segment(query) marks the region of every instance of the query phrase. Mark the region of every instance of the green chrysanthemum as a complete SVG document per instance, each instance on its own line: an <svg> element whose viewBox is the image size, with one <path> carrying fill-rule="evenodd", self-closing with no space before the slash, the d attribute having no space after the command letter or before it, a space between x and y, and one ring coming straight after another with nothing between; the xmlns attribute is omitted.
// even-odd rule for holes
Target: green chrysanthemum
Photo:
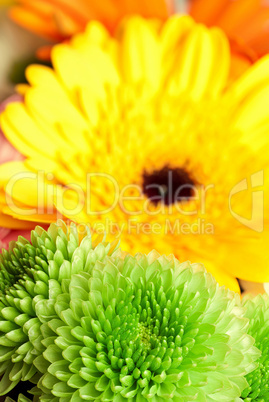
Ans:
<svg viewBox="0 0 269 402"><path fill-rule="evenodd" d="M257 402L264 402L269 401L269 295L259 295L253 299L246 298L243 303L246 308L246 317L250 319L250 326L249 333L255 340L255 345L261 352L261 356L258 361L258 368L246 376L249 385L242 394L242 399L248 402L254 401Z"/></svg>
<svg viewBox="0 0 269 402"><path fill-rule="evenodd" d="M17 242L11 243L9 251L4 250L0 258L0 373L2 377L0 383L0 395L5 395L21 381L30 380L35 385L40 377L40 373L35 362L39 355L46 349L42 342L43 338L40 329L42 322L47 321L55 317L54 306L54 298L65 290L72 274L78 272L82 269L86 269L98 259L102 260L108 253L113 251L114 246L107 243L100 243L100 237L93 241L89 230L86 226L82 242L75 225L68 228L62 223L51 225L47 232L43 229L38 227L32 232L31 243L20 237ZM46 299L46 310L41 309Z"/></svg>
<svg viewBox="0 0 269 402"><path fill-rule="evenodd" d="M247 385L245 375L257 367L254 362L260 354L254 346L254 339L248 335L248 319L244 317L239 298L234 293L219 287L214 279L200 265L185 263L181 264L174 258L161 257L152 251L148 256L140 255L123 257L114 255L103 262L97 261L92 269L73 275L66 293L56 296L55 307L58 317L42 325L41 329L46 349L39 361L45 374L38 384L43 393L40 397L40 401L64 402L89 400L122 402L127 401L150 401L154 402L171 401L240 401L240 395Z"/></svg>

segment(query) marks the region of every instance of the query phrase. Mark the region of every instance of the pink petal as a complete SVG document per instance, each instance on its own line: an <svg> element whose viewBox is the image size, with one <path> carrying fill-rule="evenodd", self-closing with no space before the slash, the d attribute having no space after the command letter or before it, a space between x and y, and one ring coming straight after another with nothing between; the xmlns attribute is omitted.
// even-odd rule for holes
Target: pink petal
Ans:
<svg viewBox="0 0 269 402"><path fill-rule="evenodd" d="M18 236L22 236L28 240L30 240L31 236L31 230L13 230L0 227L0 251L1 253L2 248L8 249L9 247L9 242L14 240L17 241L18 237Z"/></svg>

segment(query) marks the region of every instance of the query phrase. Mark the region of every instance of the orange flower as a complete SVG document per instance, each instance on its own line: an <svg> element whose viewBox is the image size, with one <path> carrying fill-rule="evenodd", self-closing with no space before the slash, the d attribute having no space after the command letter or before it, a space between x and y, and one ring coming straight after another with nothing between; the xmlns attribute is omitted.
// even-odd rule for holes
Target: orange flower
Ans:
<svg viewBox="0 0 269 402"><path fill-rule="evenodd" d="M224 30L230 39L231 47L234 57L233 76L237 76L243 72L246 68L260 57L269 52L269 4L261 0L217 0L213 1L195 0L191 0L190 10L189 11L192 17L197 21L203 23L208 26L218 26Z"/></svg>
<svg viewBox="0 0 269 402"><path fill-rule="evenodd" d="M85 27L90 20L98 20L104 24L110 31L113 31L121 19L128 14L138 14L146 18L157 18L164 20L173 12L173 0L75 0L15 0L15 6L11 8L10 13L11 18L20 25L29 30L45 38L56 42L60 42L70 38L73 35L84 30ZM49 57L50 47L44 47L39 52L39 57L44 58Z"/></svg>

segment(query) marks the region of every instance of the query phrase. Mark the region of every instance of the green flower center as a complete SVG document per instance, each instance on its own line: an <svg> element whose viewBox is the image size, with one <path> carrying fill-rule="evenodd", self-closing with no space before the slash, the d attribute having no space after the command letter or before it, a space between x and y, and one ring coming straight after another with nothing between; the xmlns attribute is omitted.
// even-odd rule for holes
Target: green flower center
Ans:
<svg viewBox="0 0 269 402"><path fill-rule="evenodd" d="M148 326L143 323L139 323L138 325L139 331L139 337L143 344L145 349L148 350L150 350L152 346L153 342L154 344L157 338L156 334L153 334L153 325L150 325Z"/></svg>
<svg viewBox="0 0 269 402"><path fill-rule="evenodd" d="M172 300L166 295L162 287L157 288L151 283L146 291L138 290L135 296L130 292L126 292L127 298L116 305L115 310L116 316L111 316L110 324L104 319L105 315L109 317L110 313L104 311L100 305L97 309L99 321L94 321L99 328L96 335L97 345L97 369L112 378L117 374L123 387L135 386L136 381L137 386L147 394L151 379L160 376L160 381L164 381L170 368L177 369L181 364L184 355L188 354L189 348L181 346L186 317L181 317L178 299L178 295L172 292L173 296ZM192 340L190 348L194 345ZM178 381L178 375L174 381ZM174 309L172 305L178 306Z"/></svg>

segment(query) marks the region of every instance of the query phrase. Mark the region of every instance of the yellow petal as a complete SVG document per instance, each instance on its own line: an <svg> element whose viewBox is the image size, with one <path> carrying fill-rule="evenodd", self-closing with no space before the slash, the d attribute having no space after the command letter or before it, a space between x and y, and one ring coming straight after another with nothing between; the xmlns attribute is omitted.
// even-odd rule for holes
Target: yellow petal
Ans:
<svg viewBox="0 0 269 402"><path fill-rule="evenodd" d="M175 67L174 75L171 78L171 89L176 93L181 92L185 92L195 100L198 100L207 95L214 97L220 93L226 84L229 70L230 60L228 42L224 35L217 29L210 30L202 25L196 25L188 36L184 42L182 49L180 53L178 63ZM221 57L222 63L220 65L218 57ZM215 73L217 69L218 74Z"/></svg>
<svg viewBox="0 0 269 402"><path fill-rule="evenodd" d="M244 75L231 86L226 95L227 100L230 104L230 116L231 126L242 133L242 141L251 145L251 147L257 149L261 148L266 144L268 144L268 134L269 118L268 114L269 90L269 56L265 56L248 70Z"/></svg>
<svg viewBox="0 0 269 402"><path fill-rule="evenodd" d="M88 130L88 125L86 120L80 112L67 98L55 97L46 89L33 88L26 93L25 102L31 114L42 129L43 136L47 138L51 142L53 142L55 149L60 150L63 152L72 152L74 149L74 145L81 149L85 149L87 146L85 139L84 131ZM66 126L70 126L70 130L67 138L64 128Z"/></svg>
<svg viewBox="0 0 269 402"><path fill-rule="evenodd" d="M28 230L34 229L35 225L34 223L27 221L19 220L15 219L11 216L5 214L1 212L0 213L0 226L3 227L10 229L30 229Z"/></svg>
<svg viewBox="0 0 269 402"><path fill-rule="evenodd" d="M49 224L58 220L59 219L64 219L61 213L55 210L44 210L39 209L36 214L34 209L26 206L24 204L20 204L16 201L16 205L18 212L15 211L13 207L11 209L7 206L4 207L2 212L9 218L10 217L14 219L14 228L21 227L19 222L24 222L33 228L40 223L45 224ZM26 220L23 219L28 219Z"/></svg>
<svg viewBox="0 0 269 402"><path fill-rule="evenodd" d="M229 289L240 293L240 288L238 282L235 277L235 276L228 273L224 270L222 269L224 268L217 264L219 263L205 262L205 267L209 273L210 272L213 275L216 280L220 285L220 286L224 286Z"/></svg>
<svg viewBox="0 0 269 402"><path fill-rule="evenodd" d="M130 20L127 19L125 25L123 25L122 30L124 29L124 34L122 39L119 31L120 46L120 55L119 55L122 67L123 75L127 82L134 83L139 83L140 81L144 81L150 84L155 90L160 86L161 70L161 46L156 34L150 27L145 20L138 17Z"/></svg>
<svg viewBox="0 0 269 402"><path fill-rule="evenodd" d="M232 262L229 265L228 261L225 266L225 271L230 275L237 278L251 282L261 283L265 282L269 282L269 256L265 251L267 248L269 239L265 232L260 235L251 229L245 228L243 235L237 237L239 238L233 239L230 243L230 258ZM222 249L222 242L218 247L218 258L224 260L227 255L227 248L229 244L227 240L227 243ZM244 250L244 246L246 251L237 252L236 250ZM248 233L249 233L249 237L242 237ZM232 252L232 246L236 251ZM267 227L267 223L265 223L265 227Z"/></svg>
<svg viewBox="0 0 269 402"><path fill-rule="evenodd" d="M160 39L161 39L162 55L171 57L170 52L176 49L176 47L180 46L186 35L190 32L194 25L194 22L192 18L188 16L175 16L170 18L169 18L162 28Z"/></svg>
<svg viewBox="0 0 269 402"><path fill-rule="evenodd" d="M260 88L260 91L254 93L245 100L240 106L234 116L233 122L235 129L241 130L243 133L252 131L262 124L269 124L268 104L269 106L269 86L264 88ZM269 76L269 70L268 71L268 78ZM269 62L267 67L269 68Z"/></svg>
<svg viewBox="0 0 269 402"><path fill-rule="evenodd" d="M186 35L190 32L194 25L194 22L192 18L188 16L175 16L168 19L164 25L160 36L162 59L162 75L165 80L170 77L171 72L178 58L178 52L177 50L181 48Z"/></svg>
<svg viewBox="0 0 269 402"><path fill-rule="evenodd" d="M114 63L112 59L109 54L105 51L101 50L98 46L94 45L87 44L78 48L77 49L81 56L82 60L86 67L89 72L91 79L88 87L88 82L84 82L84 86L91 89L92 85L91 81L98 76L98 80L104 85L108 85L114 87L118 86L120 79L118 72Z"/></svg>
<svg viewBox="0 0 269 402"><path fill-rule="evenodd" d="M231 63L230 48L229 43L226 37L221 30L217 28L214 28L210 30L211 39L213 44L213 58L211 66L211 72L210 79L208 83L208 87L206 92L215 97L219 95L223 90L226 87L228 79ZM218 61L221 60L221 63Z"/></svg>
<svg viewBox="0 0 269 402"><path fill-rule="evenodd" d="M28 84L17 84L15 88L17 93L23 96L24 96L27 91L30 87Z"/></svg>
<svg viewBox="0 0 269 402"><path fill-rule="evenodd" d="M13 229L31 229L35 227L38 223L49 223L58 219L62 218L62 214L54 209L48 208L47 210L39 208L39 210L30 206L23 204L20 200L16 200L8 195L3 188L0 191L0 226Z"/></svg>
<svg viewBox="0 0 269 402"><path fill-rule="evenodd" d="M241 102L246 100L248 97L252 97L257 91L259 92L264 86L269 84L269 54L261 59L257 62L251 67L237 80L235 82L229 89L228 94L234 99L235 107Z"/></svg>
<svg viewBox="0 0 269 402"><path fill-rule="evenodd" d="M12 161L0 165L0 186L2 187L11 179L15 176L20 174L22 172L28 174L30 171L25 166L23 161L16 161L12 162Z"/></svg>
<svg viewBox="0 0 269 402"><path fill-rule="evenodd" d="M36 173L31 171L25 166L24 162L9 162L4 164L0 165L0 184L5 186L5 192L10 198L10 209L14 205L14 210L16 207L14 201L18 201L21 203L30 207L38 207L41 211L45 208L53 208L53 185L47 185L47 177L45 171L40 171ZM18 214L18 210L16 210L16 214Z"/></svg>
<svg viewBox="0 0 269 402"><path fill-rule="evenodd" d="M24 166L31 171L37 172L38 171L42 171L46 172L47 180L48 180L52 183L57 183L54 179L54 175L60 167L59 163L53 160L47 158L40 155L38 158L30 158L25 160L24 162Z"/></svg>
<svg viewBox="0 0 269 402"><path fill-rule="evenodd" d="M53 48L52 55L53 64L56 70L67 89L74 95L80 87L89 88L92 92L92 96L96 96L101 100L105 95L105 84L115 85L119 82L119 78L111 60L108 55L96 46L92 45L85 46L85 49L74 49L67 45L58 45Z"/></svg>
<svg viewBox="0 0 269 402"><path fill-rule="evenodd" d="M63 186L58 186L55 195L54 201L57 209L64 216L79 223L88 222L90 217L85 218L85 194L79 185L75 185L68 188L61 187Z"/></svg>
<svg viewBox="0 0 269 402"><path fill-rule="evenodd" d="M92 94L90 90L86 88L81 88L78 94L81 106L81 107L87 118L94 127L99 121L99 116L100 118L99 111L98 102L92 96Z"/></svg>
<svg viewBox="0 0 269 402"><path fill-rule="evenodd" d="M100 22L96 21L91 21L88 25L84 33L76 35L71 39L71 43L74 48L80 48L85 46L85 44L89 44L89 43L101 46L101 47L105 45L110 38L108 32L105 28Z"/></svg>
<svg viewBox="0 0 269 402"><path fill-rule="evenodd" d="M56 74L55 73L52 68L46 66L33 64L27 67L25 72L27 80L31 85L32 86L37 86L41 87L50 88L55 92L59 92L64 93L64 90L59 81Z"/></svg>
<svg viewBox="0 0 269 402"><path fill-rule="evenodd" d="M51 136L50 138L44 134L44 130L41 130L35 122L29 115L25 105L21 103L11 103L1 115L1 125L4 132L9 141L25 156L38 156L40 153L45 156L53 156L57 150L57 145Z"/></svg>
<svg viewBox="0 0 269 402"><path fill-rule="evenodd" d="M57 123L56 123L58 135L60 134L64 141L68 142L69 147L71 147L73 151L69 150L70 155L72 152L77 153L87 153L91 146L89 139L89 133L91 129L90 124L87 129L80 127L76 125L75 121L70 121L66 122L62 121ZM60 154L64 154L64 152L59 152Z"/></svg>

